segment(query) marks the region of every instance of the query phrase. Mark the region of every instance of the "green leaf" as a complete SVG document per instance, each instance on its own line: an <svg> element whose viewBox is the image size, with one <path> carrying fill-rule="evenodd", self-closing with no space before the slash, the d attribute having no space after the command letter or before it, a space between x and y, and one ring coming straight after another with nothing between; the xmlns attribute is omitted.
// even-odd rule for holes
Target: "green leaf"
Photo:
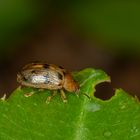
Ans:
<svg viewBox="0 0 140 140"><path fill-rule="evenodd" d="M103 100L97 98L92 95L93 91L95 92L95 86L99 83L106 81L109 81L109 77L102 71L89 68L74 74L74 78L79 82L81 91L79 98L73 93L66 92L68 103L63 103L61 98L59 94L53 98L49 104L45 103L47 96L51 95L52 91L48 91L48 90L41 92L37 90L29 88L19 88L13 92L11 96L6 101L0 100L0 140L109 140L140 140L140 106L138 101L125 93L124 91L120 89L116 90L115 95L110 99L106 101L101 101ZM35 94L27 98L23 96L25 93L29 93L31 92L35 92ZM87 97L90 96L91 98Z"/></svg>

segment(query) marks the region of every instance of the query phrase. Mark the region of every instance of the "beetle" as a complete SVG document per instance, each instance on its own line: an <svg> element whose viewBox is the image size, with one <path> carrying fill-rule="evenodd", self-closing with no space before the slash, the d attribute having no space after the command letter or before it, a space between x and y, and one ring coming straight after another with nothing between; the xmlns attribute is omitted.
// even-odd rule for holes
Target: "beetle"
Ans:
<svg viewBox="0 0 140 140"><path fill-rule="evenodd" d="M70 72L69 72L62 67L61 66L57 66L53 64L49 64L41 62L33 62L24 66L21 71L17 74L17 82L21 84L23 86L31 87L41 89L48 89L53 91L53 92L52 96L48 96L47 101L48 103L54 95L55 95L57 90L60 90L61 97L63 101L63 102L67 102L67 99L64 90L71 92L75 92L77 95L79 91L79 86L78 84L73 78ZM25 94L26 98L28 96L28 94ZM30 97L32 95L30 94L29 94Z"/></svg>

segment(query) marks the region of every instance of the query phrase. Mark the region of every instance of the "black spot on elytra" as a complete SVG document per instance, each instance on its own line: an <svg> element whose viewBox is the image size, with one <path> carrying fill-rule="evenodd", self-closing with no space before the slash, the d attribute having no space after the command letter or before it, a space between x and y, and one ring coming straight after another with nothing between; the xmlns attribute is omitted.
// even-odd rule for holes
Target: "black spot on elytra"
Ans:
<svg viewBox="0 0 140 140"><path fill-rule="evenodd" d="M66 72L63 72L64 77L66 74Z"/></svg>
<svg viewBox="0 0 140 140"><path fill-rule="evenodd" d="M35 73L37 71L33 70L32 69L31 73Z"/></svg>
<svg viewBox="0 0 140 140"><path fill-rule="evenodd" d="M24 76L23 79L24 81L28 81L27 80Z"/></svg>
<svg viewBox="0 0 140 140"><path fill-rule="evenodd" d="M63 77L62 76L59 72L58 74L58 78L62 80Z"/></svg>
<svg viewBox="0 0 140 140"><path fill-rule="evenodd" d="M61 86L61 83L59 83L58 86Z"/></svg>
<svg viewBox="0 0 140 140"><path fill-rule="evenodd" d="M50 65L48 64L43 64L44 69L45 68L49 68Z"/></svg>
<svg viewBox="0 0 140 140"><path fill-rule="evenodd" d="M37 70L32 70L31 73L34 74L38 74L40 72Z"/></svg>
<svg viewBox="0 0 140 140"><path fill-rule="evenodd" d="M60 69L64 69L62 66L58 66Z"/></svg>

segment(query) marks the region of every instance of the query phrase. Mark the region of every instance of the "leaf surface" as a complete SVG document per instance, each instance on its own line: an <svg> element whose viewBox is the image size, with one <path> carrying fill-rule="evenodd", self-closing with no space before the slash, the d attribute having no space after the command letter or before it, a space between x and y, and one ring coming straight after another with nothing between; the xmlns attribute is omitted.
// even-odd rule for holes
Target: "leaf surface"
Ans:
<svg viewBox="0 0 140 140"><path fill-rule="evenodd" d="M47 96L51 95L53 91L46 90L42 92L34 89L28 88L16 89L9 98L5 101L0 100L0 140L63 140L109 140L140 140L140 106L138 101L134 98L130 96L121 89L116 90L115 95L110 99L106 101L103 101L93 96L93 92L95 92L95 86L102 82L109 81L107 74L100 70L97 70L90 68L83 70L79 72L74 73L74 77L79 83L81 91L78 98L74 93L70 93L66 92L68 103L63 103L58 91L58 95L53 97L53 98L49 104L45 103ZM35 92L35 94L29 97L24 97L25 92L26 94L31 92ZM91 98L87 97L90 96Z"/></svg>

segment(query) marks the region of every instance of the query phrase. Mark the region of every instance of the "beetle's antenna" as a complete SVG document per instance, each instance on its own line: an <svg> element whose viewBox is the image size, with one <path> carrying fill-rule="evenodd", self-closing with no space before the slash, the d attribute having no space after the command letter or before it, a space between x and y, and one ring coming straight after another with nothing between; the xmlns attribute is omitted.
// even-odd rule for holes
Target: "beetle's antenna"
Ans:
<svg viewBox="0 0 140 140"><path fill-rule="evenodd" d="M89 99L91 99L90 96L85 93L82 94L84 95Z"/></svg>

